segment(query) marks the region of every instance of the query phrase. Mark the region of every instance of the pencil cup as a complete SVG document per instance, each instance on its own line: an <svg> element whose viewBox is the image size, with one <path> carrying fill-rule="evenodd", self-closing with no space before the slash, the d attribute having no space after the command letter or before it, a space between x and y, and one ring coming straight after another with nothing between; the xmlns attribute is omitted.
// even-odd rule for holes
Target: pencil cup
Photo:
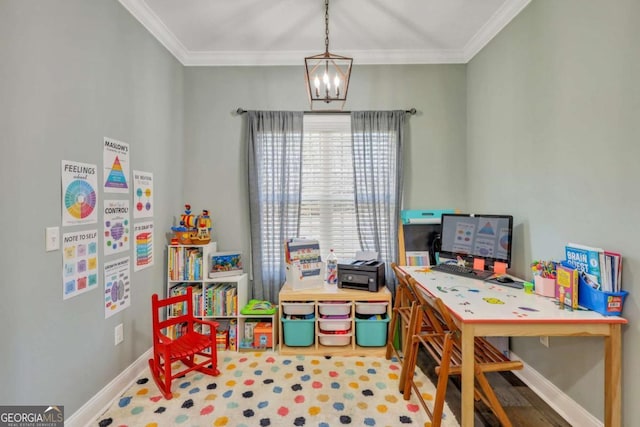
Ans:
<svg viewBox="0 0 640 427"><path fill-rule="evenodd" d="M535 289L535 293L543 296L550 297L555 297L555 279L551 278L544 278L540 276L534 276Z"/></svg>

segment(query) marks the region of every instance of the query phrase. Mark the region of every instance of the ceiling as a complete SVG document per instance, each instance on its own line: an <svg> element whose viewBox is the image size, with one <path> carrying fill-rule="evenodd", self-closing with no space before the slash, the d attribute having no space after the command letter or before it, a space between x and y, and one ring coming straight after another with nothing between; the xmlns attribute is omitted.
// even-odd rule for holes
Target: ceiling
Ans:
<svg viewBox="0 0 640 427"><path fill-rule="evenodd" d="M119 0L131 13L138 20L185 66L278 65L300 65L304 57L324 52L324 0ZM329 50L333 53L354 57L354 64L413 64L466 63L478 52L526 6L530 0L331 0L329 6Z"/></svg>

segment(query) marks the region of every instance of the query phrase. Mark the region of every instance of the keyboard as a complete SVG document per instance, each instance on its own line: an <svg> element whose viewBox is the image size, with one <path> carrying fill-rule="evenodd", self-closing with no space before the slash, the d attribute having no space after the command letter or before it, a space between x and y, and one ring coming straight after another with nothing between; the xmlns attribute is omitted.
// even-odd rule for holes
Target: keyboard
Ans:
<svg viewBox="0 0 640 427"><path fill-rule="evenodd" d="M461 266L457 264L439 264L431 267L431 269L435 271L452 274L464 277L476 279L483 280L493 275L492 271L480 270L475 270L471 268Z"/></svg>

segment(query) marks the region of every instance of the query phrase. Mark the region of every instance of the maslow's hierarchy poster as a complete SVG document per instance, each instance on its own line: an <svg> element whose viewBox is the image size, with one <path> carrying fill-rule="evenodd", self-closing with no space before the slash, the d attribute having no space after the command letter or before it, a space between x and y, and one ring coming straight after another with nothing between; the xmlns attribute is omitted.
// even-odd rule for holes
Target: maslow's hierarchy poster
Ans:
<svg viewBox="0 0 640 427"><path fill-rule="evenodd" d="M104 191L110 193L128 193L130 184L129 179L129 144L106 137L104 139L103 163L104 171Z"/></svg>

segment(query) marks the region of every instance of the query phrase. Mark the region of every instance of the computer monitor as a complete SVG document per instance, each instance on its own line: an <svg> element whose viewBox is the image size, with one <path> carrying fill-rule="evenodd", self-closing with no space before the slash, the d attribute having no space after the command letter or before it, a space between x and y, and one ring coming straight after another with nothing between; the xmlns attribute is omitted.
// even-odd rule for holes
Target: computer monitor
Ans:
<svg viewBox="0 0 640 427"><path fill-rule="evenodd" d="M440 258L456 259L460 257L473 266L473 258L482 258L485 262L485 270L493 270L493 266L496 261L506 263L507 267L511 267L511 255L513 227L513 217L509 215L475 214L442 214L441 227Z"/></svg>

